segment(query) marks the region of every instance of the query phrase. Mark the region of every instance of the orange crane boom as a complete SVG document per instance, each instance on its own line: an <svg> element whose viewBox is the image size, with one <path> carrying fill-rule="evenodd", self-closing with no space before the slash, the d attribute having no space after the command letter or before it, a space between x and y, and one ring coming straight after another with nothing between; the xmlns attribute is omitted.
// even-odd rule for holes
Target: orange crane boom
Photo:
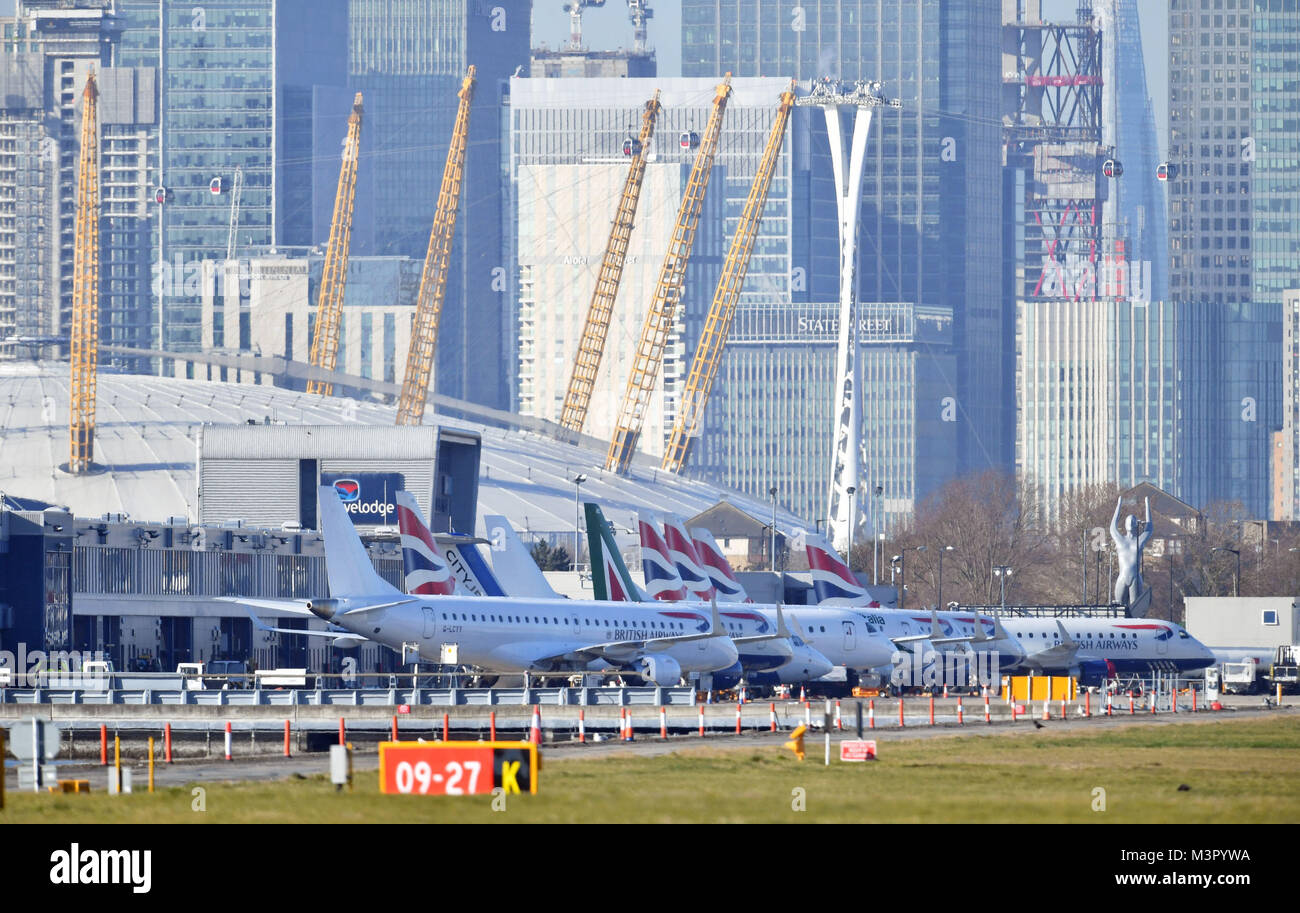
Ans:
<svg viewBox="0 0 1300 913"><path fill-rule="evenodd" d="M470 65L458 95L460 101L445 165L420 286L396 420L397 425L420 425L422 421L436 352L441 311L445 293L458 207L463 181L471 103L474 89L476 68Z"/></svg>
<svg viewBox="0 0 1300 913"><path fill-rule="evenodd" d="M651 398L656 386L664 352L680 298L705 194L709 183L727 102L731 92L729 72L717 89L711 113L678 212L675 228L662 264L657 285L643 328L605 464L606 469L622 473L627 471L637 446Z"/></svg>
<svg viewBox="0 0 1300 913"><path fill-rule="evenodd" d="M792 85L781 97L780 106L722 271L701 337L696 347L681 404L661 465L666 470L679 473L684 468L691 443L698 432L717 372L746 272L795 97Z"/></svg>
<svg viewBox="0 0 1300 913"><path fill-rule="evenodd" d="M88 471L93 463L96 414L97 372L99 329L99 204L97 91L93 73L88 76L83 95L79 176L75 229L70 371L70 449L68 472L79 473Z"/></svg>
<svg viewBox="0 0 1300 913"><path fill-rule="evenodd" d="M659 100L660 92L656 90L654 97L645 104L639 138L628 149L631 153L632 163L624 185L585 321L563 406L560 423L563 428L575 433L582 431L603 355L614 304L619 287L645 171L646 161L657 116L661 108Z"/></svg>
<svg viewBox="0 0 1300 913"><path fill-rule="evenodd" d="M315 329L309 360L312 366L332 372L336 367L339 340L350 250L350 244L360 148L360 135L363 117L362 94L357 92L348 122L348 128L318 301ZM333 384L314 378L307 382L306 392L332 395ZM234 238L232 221L232 252Z"/></svg>

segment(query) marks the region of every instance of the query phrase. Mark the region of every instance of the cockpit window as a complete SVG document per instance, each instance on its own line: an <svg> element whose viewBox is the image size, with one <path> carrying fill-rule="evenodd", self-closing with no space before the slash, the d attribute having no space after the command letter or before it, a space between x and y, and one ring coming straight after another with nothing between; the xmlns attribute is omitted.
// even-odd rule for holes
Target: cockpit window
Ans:
<svg viewBox="0 0 1300 913"><path fill-rule="evenodd" d="M1186 630L1180 630L1179 635L1180 639L1188 639L1191 637Z"/></svg>

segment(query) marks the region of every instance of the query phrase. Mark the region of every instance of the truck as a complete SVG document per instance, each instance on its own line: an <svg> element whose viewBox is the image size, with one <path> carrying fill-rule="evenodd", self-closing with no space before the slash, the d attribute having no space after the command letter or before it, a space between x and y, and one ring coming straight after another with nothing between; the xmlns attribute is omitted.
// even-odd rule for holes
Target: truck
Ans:
<svg viewBox="0 0 1300 913"><path fill-rule="evenodd" d="M1290 694L1300 689L1300 645L1279 645L1276 650L1269 672L1270 683L1275 687L1279 686Z"/></svg>
<svg viewBox="0 0 1300 913"><path fill-rule="evenodd" d="M1261 676L1262 665L1256 659L1248 658L1237 662L1223 662L1220 668L1220 675L1221 687L1224 693L1243 694L1254 694L1263 687Z"/></svg>
<svg viewBox="0 0 1300 913"><path fill-rule="evenodd" d="M208 688L221 690L249 688L251 684L251 679L246 662L237 660L213 660L208 663L206 679Z"/></svg>
<svg viewBox="0 0 1300 913"><path fill-rule="evenodd" d="M204 680L203 682L204 667L203 663L179 663L175 672L182 678L184 691L198 690L205 690Z"/></svg>

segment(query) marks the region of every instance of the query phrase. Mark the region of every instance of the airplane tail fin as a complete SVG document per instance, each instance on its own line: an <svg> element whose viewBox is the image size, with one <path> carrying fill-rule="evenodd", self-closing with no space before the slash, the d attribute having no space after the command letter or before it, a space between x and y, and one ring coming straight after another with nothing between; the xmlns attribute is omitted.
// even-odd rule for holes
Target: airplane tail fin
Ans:
<svg viewBox="0 0 1300 913"><path fill-rule="evenodd" d="M642 551L642 560L646 591L652 598L662 601L684 601L689 595L669 552L669 548L659 531L653 514L637 514L637 520Z"/></svg>
<svg viewBox="0 0 1300 913"><path fill-rule="evenodd" d="M737 579L734 572L710 531L704 528L692 528L690 534L703 568L707 573L720 601L725 602L745 602L752 601L742 585Z"/></svg>
<svg viewBox="0 0 1300 913"><path fill-rule="evenodd" d="M484 515L487 538L491 541L490 553L493 569L506 592L512 596L535 598L559 598L505 517L498 515Z"/></svg>
<svg viewBox="0 0 1300 913"><path fill-rule="evenodd" d="M588 536L594 596L597 600L610 601L651 601L633 580L620 554L610 526L599 506L591 502L584 502L584 506Z"/></svg>
<svg viewBox="0 0 1300 913"><path fill-rule="evenodd" d="M481 552L475 542L461 542L454 545L448 555L449 559L452 563L458 589L472 595L485 596L507 596L507 592L482 556Z"/></svg>
<svg viewBox="0 0 1300 913"><path fill-rule="evenodd" d="M321 486L318 490L318 507L325 547L327 576L331 597L335 599L385 595L402 595L400 591L377 573L334 487Z"/></svg>
<svg viewBox="0 0 1300 913"><path fill-rule="evenodd" d="M819 605L838 606L864 606L869 604L872 600L866 589L859 583L846 564L820 534L806 534L806 550L810 566L815 595Z"/></svg>
<svg viewBox="0 0 1300 913"><path fill-rule="evenodd" d="M667 546L669 555L688 591L702 600L710 600L718 596L691 537L681 520L672 514L663 516L664 540Z"/></svg>
<svg viewBox="0 0 1300 913"><path fill-rule="evenodd" d="M455 592L456 582L447 563L440 553L436 542L412 494L405 491L398 491L396 496L406 589L409 594L430 595L450 595Z"/></svg>

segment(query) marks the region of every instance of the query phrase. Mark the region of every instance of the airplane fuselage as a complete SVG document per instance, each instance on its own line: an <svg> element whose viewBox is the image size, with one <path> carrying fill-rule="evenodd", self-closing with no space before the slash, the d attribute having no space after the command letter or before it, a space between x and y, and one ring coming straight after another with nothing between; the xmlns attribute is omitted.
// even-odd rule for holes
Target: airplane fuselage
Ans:
<svg viewBox="0 0 1300 913"><path fill-rule="evenodd" d="M455 645L459 664L471 665L490 672L598 671L627 665L630 670L641 653L662 653L677 663L685 674L727 669L736 663L738 652L726 633L676 643L666 639L709 633L709 615L682 607L640 607L636 605L576 600L550 600L491 597L439 596L419 599L386 608L338 614L331 619L335 624L400 650L403 644L418 643L422 662L440 663L443 645ZM631 645L643 641L643 650Z"/></svg>

